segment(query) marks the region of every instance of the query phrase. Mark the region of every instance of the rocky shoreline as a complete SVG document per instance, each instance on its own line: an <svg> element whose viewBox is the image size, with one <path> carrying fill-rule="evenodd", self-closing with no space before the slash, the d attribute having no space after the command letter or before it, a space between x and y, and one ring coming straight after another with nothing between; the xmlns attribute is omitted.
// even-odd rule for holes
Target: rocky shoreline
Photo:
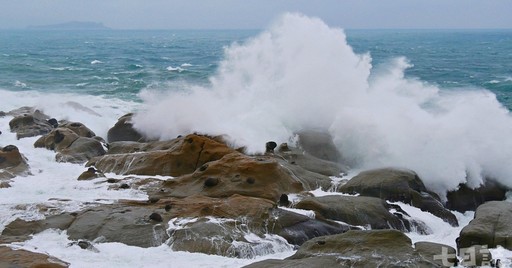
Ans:
<svg viewBox="0 0 512 268"><path fill-rule="evenodd" d="M17 267L68 267L68 263L40 254L10 249L9 243L25 241L32 235L51 228L63 230L84 250L94 250L94 243L117 242L140 247L153 247L166 243L173 250L205 253L240 258L252 258L292 248L298 249L294 255L283 260L268 260L252 264L246 267L328 267L332 266L369 267L449 267L458 262L468 265L497 264L486 249L500 246L512 251L512 203L505 201L507 189L490 180L479 188L472 189L464 185L442 197L426 188L422 180L414 171L390 167L364 171L348 180L339 175L349 171L328 133L307 130L298 134L298 144L277 144L271 141L262 145L266 153L250 155L242 148L233 148L223 137L191 133L166 141L151 141L134 129L130 121L133 114L124 115L109 131L106 141L80 122L59 121L29 106L0 114L14 118L8 124L18 139L40 136L33 147L55 151L55 161L84 164L84 171L76 180L92 180L109 186L113 191L130 188L144 191L149 196L147 201L121 200L113 204L92 204L83 210L52 215L37 221L15 220L7 225L0 236L0 264ZM424 234L431 232L424 223L414 220L399 204L406 204L430 213L453 226L458 226L457 218L452 211L476 210L475 219L463 228L456 242L457 248L429 242L413 242L403 233L412 231ZM17 176L31 176L30 163L14 144L0 144L0 188L10 187L11 179ZM333 194L315 197L309 192L319 189ZM122 179L108 178L111 173L122 175ZM163 180L155 176L173 177Z"/></svg>

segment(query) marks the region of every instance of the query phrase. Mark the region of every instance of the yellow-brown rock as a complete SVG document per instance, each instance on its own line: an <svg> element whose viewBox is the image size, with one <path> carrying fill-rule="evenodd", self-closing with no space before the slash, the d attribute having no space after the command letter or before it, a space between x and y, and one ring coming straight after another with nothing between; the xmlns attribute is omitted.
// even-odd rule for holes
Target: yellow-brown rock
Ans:
<svg viewBox="0 0 512 268"><path fill-rule="evenodd" d="M236 194L257 197L277 201L282 193L296 193L304 190L304 186L289 172L284 168L274 159L262 156L258 157L252 157L236 152L225 156L219 160L211 162L202 166L192 174L185 175L179 178L168 180L163 184L164 190L163 194L167 196L180 197L185 197L198 194L213 197L227 197Z"/></svg>
<svg viewBox="0 0 512 268"><path fill-rule="evenodd" d="M199 167L208 162L217 160L228 154L236 151L225 144L214 140L209 137L192 134L185 137L181 137L169 142L165 150L158 150L161 146L145 146L151 151L142 151L137 153L117 154L109 154L92 159L86 164L89 166L93 165L98 169L105 173L112 172L118 174L177 176L192 173ZM144 150L144 146L138 149Z"/></svg>

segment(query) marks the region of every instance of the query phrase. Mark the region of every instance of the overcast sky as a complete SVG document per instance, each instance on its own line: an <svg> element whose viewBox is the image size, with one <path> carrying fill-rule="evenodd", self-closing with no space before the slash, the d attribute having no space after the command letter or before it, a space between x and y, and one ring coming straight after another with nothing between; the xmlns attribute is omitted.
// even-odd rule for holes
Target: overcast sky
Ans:
<svg viewBox="0 0 512 268"><path fill-rule="evenodd" d="M300 12L310 16L320 17L331 26L347 28L512 28L512 0L336 0L183 0L0 0L0 29L23 28L30 26L56 24L71 21L82 21L101 22L109 27L119 29L258 29L266 27L275 17L284 12Z"/></svg>

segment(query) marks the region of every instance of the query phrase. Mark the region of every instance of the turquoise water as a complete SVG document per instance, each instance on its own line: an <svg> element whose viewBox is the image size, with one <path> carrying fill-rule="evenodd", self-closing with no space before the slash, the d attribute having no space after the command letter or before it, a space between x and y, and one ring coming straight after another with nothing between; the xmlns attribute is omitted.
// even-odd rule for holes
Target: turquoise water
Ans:
<svg viewBox="0 0 512 268"><path fill-rule="evenodd" d="M0 31L0 88L10 90L33 90L103 95L126 99L138 99L136 94L143 89L179 90L182 83L207 84L223 57L225 47L235 42L243 42L259 33L255 30L205 31L198 30L190 31L175 31ZM406 76L446 88L484 88L493 91L502 103L512 109L512 31L498 30L346 30L347 40L356 53L370 53L373 65L377 66L399 56L405 56L413 66L406 70Z"/></svg>

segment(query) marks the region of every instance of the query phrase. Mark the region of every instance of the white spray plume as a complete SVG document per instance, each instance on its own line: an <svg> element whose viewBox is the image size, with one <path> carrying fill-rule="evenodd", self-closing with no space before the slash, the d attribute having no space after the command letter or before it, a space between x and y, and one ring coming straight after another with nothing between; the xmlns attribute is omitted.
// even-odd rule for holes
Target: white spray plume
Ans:
<svg viewBox="0 0 512 268"><path fill-rule="evenodd" d="M134 118L134 126L153 138L167 139L193 132L229 135L235 143L246 146L251 151L261 151L267 141L286 142L295 132L305 129L324 129L330 132L346 161L354 167L363 168L398 166L415 170L430 189L442 194L447 190L455 189L459 183L465 182L474 187L480 185L487 176L512 188L512 140L512 119L508 111L496 99L495 95L485 90L455 90L445 91L417 80L404 78L404 70L410 66L405 58L399 57L387 64L372 70L370 55L356 55L348 44L343 30L328 27L322 20L297 14L284 14L270 29L241 45L234 44L225 50L225 58L221 63L217 74L213 76L209 87L189 86L186 91L161 93L147 91L140 93L147 107Z"/></svg>

